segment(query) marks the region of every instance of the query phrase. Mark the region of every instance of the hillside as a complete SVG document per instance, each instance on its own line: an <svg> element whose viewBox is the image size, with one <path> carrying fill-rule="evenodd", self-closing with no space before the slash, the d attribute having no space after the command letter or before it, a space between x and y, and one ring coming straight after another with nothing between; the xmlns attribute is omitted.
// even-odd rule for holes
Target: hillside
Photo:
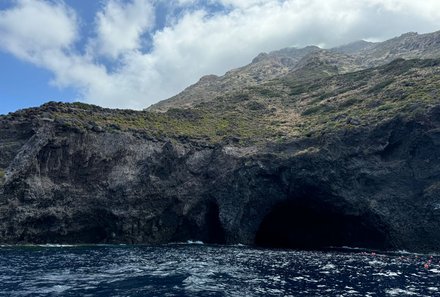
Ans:
<svg viewBox="0 0 440 297"><path fill-rule="evenodd" d="M417 251L439 251L440 241L440 56L436 56L438 33L423 35L407 34L382 44L356 43L330 51L312 47L303 50L287 49L257 57L251 64L220 77L205 77L200 84L191 87L177 98L167 101L156 111L113 110L80 103L48 103L38 108L26 109L0 117L0 243L138 243L157 244L190 240L200 240L211 243L240 243L276 247L318 249L330 246L344 246ZM386 63L392 48L396 48L395 57L419 57L414 59L399 58Z"/></svg>
<svg viewBox="0 0 440 297"><path fill-rule="evenodd" d="M237 91L244 87L254 86L283 76L293 72L301 72L301 67L311 60L317 60L334 67L333 73L346 73L383 65L388 63L398 58L410 59L421 58L438 58L440 54L440 32L426 34L408 33L392 39L378 43L359 41L346 45L327 50L315 46L311 46L300 49L294 48L288 48L268 53L263 53L258 56L248 65L228 72L223 76L205 76L197 83L189 87L179 94L171 98L152 105L148 110L163 111L174 107L190 107L197 103L214 101L217 97Z"/></svg>
<svg viewBox="0 0 440 297"><path fill-rule="evenodd" d="M185 139L210 144L236 142L240 145L259 144L287 141L306 136L337 132L339 130L352 129L357 126L371 127L396 117L410 118L422 115L439 102L440 76L440 60L406 60L400 59L383 66L345 74L332 75L331 70L335 66L321 63L310 63L301 68L301 72L290 73L281 78L255 86L242 88L240 91L219 97L213 102L196 104L190 109L180 109L174 108L162 113L146 111L115 110L79 103L49 103L38 109L28 109L3 117L3 121L11 118L26 121L33 119L54 122L68 130L83 132L89 131L100 132L125 132L142 133L148 137Z"/></svg>

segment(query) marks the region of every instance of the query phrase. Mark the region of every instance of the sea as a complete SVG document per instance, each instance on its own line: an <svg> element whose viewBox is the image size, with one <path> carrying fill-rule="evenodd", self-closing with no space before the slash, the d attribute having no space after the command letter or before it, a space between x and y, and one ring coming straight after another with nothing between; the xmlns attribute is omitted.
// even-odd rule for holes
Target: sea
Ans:
<svg viewBox="0 0 440 297"><path fill-rule="evenodd" d="M59 245L27 246L0 246L0 296L440 296L440 255L412 254L403 251L384 253L355 249L332 249L321 251L305 251L257 248L248 246L232 246L206 245L199 242L190 242L156 246L110 245L79 246Z"/></svg>

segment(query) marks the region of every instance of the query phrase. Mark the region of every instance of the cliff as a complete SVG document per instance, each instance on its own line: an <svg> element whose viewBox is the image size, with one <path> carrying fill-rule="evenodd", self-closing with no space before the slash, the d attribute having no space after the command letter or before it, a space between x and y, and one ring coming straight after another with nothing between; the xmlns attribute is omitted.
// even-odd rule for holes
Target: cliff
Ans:
<svg viewBox="0 0 440 297"><path fill-rule="evenodd" d="M328 246L347 246L418 251L440 251L440 100L439 96L440 60L399 60L379 67L343 74L328 72L333 67L327 63L305 63L300 73L290 72L280 78L224 95L209 103L201 102L188 109L172 108L165 112L113 110L82 104L48 103L38 108L24 110L0 117L0 243L160 243L193 240L215 243L238 243L297 248L320 248Z"/></svg>

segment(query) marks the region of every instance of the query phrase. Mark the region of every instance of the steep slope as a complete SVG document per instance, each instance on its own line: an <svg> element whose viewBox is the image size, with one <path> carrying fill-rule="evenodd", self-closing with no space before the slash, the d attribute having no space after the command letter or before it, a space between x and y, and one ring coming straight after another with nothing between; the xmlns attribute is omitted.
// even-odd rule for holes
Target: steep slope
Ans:
<svg viewBox="0 0 440 297"><path fill-rule="evenodd" d="M301 49L289 48L267 54L263 53L258 56L249 64L243 67L229 71L225 75L220 77L212 75L202 77L199 82L189 87L179 94L166 100L162 101L151 106L148 110L157 111L165 111L172 107L191 107L198 103L211 101L223 94L235 92L245 87L254 86L269 80L283 76L290 72L300 60L309 54L321 50L317 47L312 46Z"/></svg>
<svg viewBox="0 0 440 297"><path fill-rule="evenodd" d="M410 59L419 58L440 58L440 31L426 34L418 34L413 32L404 34L400 36L381 43L377 43L365 48L354 54L356 57L357 62L365 66L363 67L370 67L382 65L398 58Z"/></svg>
<svg viewBox="0 0 440 297"><path fill-rule="evenodd" d="M192 239L218 243L240 243L314 249L329 246L348 246L419 251L438 251L440 246L440 95L440 60L397 60L381 67L343 74L331 75L332 64L323 63L307 69L310 75L288 76L226 94L212 102L199 104L189 109L171 109L163 113L105 109L83 104L52 103L0 117L0 156L2 176L0 180L0 243L162 243ZM313 71L329 74L314 79Z"/></svg>
<svg viewBox="0 0 440 297"><path fill-rule="evenodd" d="M246 87L258 85L287 75L297 77L304 74L308 75L313 65L327 65L327 71L319 73L315 71L314 76L321 74L325 76L350 72L380 66L399 58L409 59L420 58L440 58L440 31L427 34L408 33L384 42L374 43L363 41L359 41L343 46L327 50L312 46L301 49L293 48L287 48L267 54L263 53L258 56L248 65L228 72L223 76L205 76L198 82L172 98L162 101L148 108L152 111L165 111L172 107L187 108L202 102L210 102L225 94L236 92ZM307 75L306 79L311 78Z"/></svg>
<svg viewBox="0 0 440 297"><path fill-rule="evenodd" d="M361 51L366 51L375 45L375 43L366 41L364 40L360 40L344 45L331 49L332 51L341 53L349 55L353 55L358 53Z"/></svg>

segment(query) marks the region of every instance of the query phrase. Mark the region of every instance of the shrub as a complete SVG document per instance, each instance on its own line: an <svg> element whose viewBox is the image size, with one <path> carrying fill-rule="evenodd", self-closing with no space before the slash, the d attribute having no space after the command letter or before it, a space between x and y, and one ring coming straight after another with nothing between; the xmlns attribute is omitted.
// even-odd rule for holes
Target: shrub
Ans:
<svg viewBox="0 0 440 297"><path fill-rule="evenodd" d="M314 114L320 111L321 109L322 108L318 105L319 106L314 106L307 109L302 112L303 117L304 116Z"/></svg>
<svg viewBox="0 0 440 297"><path fill-rule="evenodd" d="M340 103L339 107L344 108L349 107L353 105L354 105L359 102L356 98L350 98L344 101L345 102Z"/></svg>
<svg viewBox="0 0 440 297"><path fill-rule="evenodd" d="M273 90L264 88L265 89L260 89L259 91L260 95L264 96L265 97L271 98L275 98L280 96L280 94Z"/></svg>
<svg viewBox="0 0 440 297"><path fill-rule="evenodd" d="M377 93L381 91L386 87L394 82L394 80L392 79L388 79L384 81L377 84L371 88L367 91L368 94Z"/></svg>
<svg viewBox="0 0 440 297"><path fill-rule="evenodd" d="M295 86L291 86L291 90L289 94L290 96L294 96L302 94L307 92L308 91L306 86L302 85L293 85Z"/></svg>
<svg viewBox="0 0 440 297"><path fill-rule="evenodd" d="M323 104L319 105L313 106L303 111L301 115L306 116L314 114L319 114L323 113L332 112L335 108L332 106L325 104Z"/></svg>
<svg viewBox="0 0 440 297"><path fill-rule="evenodd" d="M247 108L250 110L264 110L265 108L265 106L264 105L260 103L255 101L252 101L247 104Z"/></svg>
<svg viewBox="0 0 440 297"><path fill-rule="evenodd" d="M237 102L246 101L250 99L250 96L248 94L242 93L237 93L239 94L234 94L231 99L232 99L233 102Z"/></svg>

